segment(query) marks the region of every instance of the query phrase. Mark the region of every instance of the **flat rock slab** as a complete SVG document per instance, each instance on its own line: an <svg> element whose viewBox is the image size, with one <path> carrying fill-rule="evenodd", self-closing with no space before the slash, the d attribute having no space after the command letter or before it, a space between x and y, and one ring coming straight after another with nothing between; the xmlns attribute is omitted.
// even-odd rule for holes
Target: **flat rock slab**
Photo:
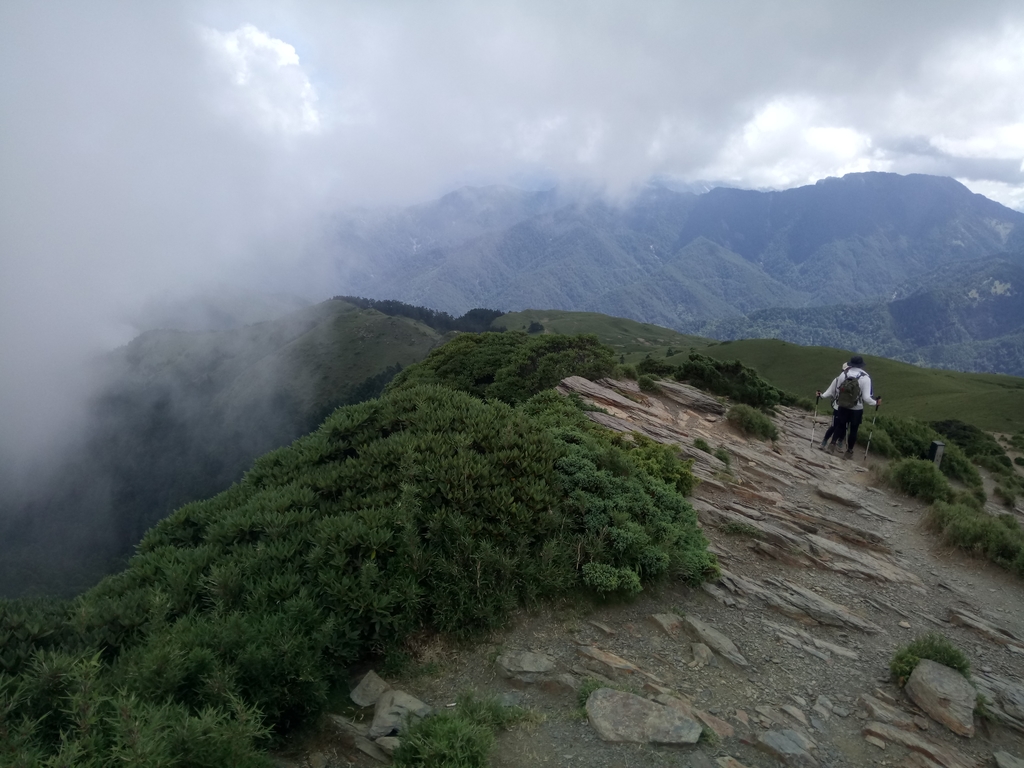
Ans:
<svg viewBox="0 0 1024 768"><path fill-rule="evenodd" d="M594 646L577 646L577 652L584 660L584 666L591 668L596 668L598 672L621 679L634 679L641 675L656 682L662 682L654 676L642 670L632 663L623 658Z"/></svg>
<svg viewBox="0 0 1024 768"><path fill-rule="evenodd" d="M906 693L925 713L959 735L972 738L974 734L973 712L976 704L977 692L967 679L953 669L928 659L922 659L916 666L905 687Z"/></svg>
<svg viewBox="0 0 1024 768"><path fill-rule="evenodd" d="M922 754L930 760L946 768L978 768L978 762L953 747L947 747L920 733L904 730L891 725L875 722L869 722L862 730L862 735L875 737L889 743L899 744L915 752Z"/></svg>
<svg viewBox="0 0 1024 768"><path fill-rule="evenodd" d="M520 651L499 655L495 662L499 672L504 678L511 678L529 683L533 683L543 679L549 673L553 672L556 667L555 662L548 655L526 651Z"/></svg>
<svg viewBox="0 0 1024 768"><path fill-rule="evenodd" d="M749 663L730 639L716 629L696 618L691 616L687 616L682 618L684 629L697 641L709 647L714 651L739 667L748 667Z"/></svg>
<svg viewBox="0 0 1024 768"><path fill-rule="evenodd" d="M1004 751L1000 751L993 755L997 768L1024 768L1024 760L1019 759Z"/></svg>
<svg viewBox="0 0 1024 768"><path fill-rule="evenodd" d="M758 738L756 744L757 748L775 757L786 765L812 768L819 765L818 761L811 755L807 748L808 740L795 731L787 729L779 731L771 730L762 733Z"/></svg>
<svg viewBox="0 0 1024 768"><path fill-rule="evenodd" d="M377 702L373 720L367 735L371 739L376 739L381 737L398 735L407 728L411 720L419 719L427 716L432 711L430 706L407 693L392 689L383 693Z"/></svg>
<svg viewBox="0 0 1024 768"><path fill-rule="evenodd" d="M391 688L390 685L371 670L362 679L356 687L350 692L350 697L354 703L361 707L365 707L374 706L382 694Z"/></svg>
<svg viewBox="0 0 1024 768"><path fill-rule="evenodd" d="M601 688L594 691L587 700L586 709L590 723L601 739L610 742L644 743L667 745L684 745L697 743L703 729L699 723L676 709L656 703L635 695L607 688Z"/></svg>
<svg viewBox="0 0 1024 768"><path fill-rule="evenodd" d="M902 710L888 704L868 694L863 694L857 699L867 712L871 720L893 725L899 728L913 730L916 726L913 716Z"/></svg>
<svg viewBox="0 0 1024 768"><path fill-rule="evenodd" d="M836 483L823 483L815 486L816 492L822 497L852 508L861 508L863 504L860 498L860 494L856 488Z"/></svg>

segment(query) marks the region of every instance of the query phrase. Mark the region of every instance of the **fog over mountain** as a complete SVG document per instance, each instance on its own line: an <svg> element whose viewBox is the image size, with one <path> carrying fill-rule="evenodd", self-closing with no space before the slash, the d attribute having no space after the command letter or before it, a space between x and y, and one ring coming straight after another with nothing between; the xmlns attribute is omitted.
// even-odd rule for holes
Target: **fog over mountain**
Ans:
<svg viewBox="0 0 1024 768"><path fill-rule="evenodd" d="M1017 95L1024 76L1024 7L1015 2L789 3L777 6L746 0L724 4L541 2L500 3L236 2L129 4L92 0L54 5L15 0L0 5L0 411L0 462L7 482L70 439L82 404L96 387L85 361L153 326L154 306L182 306L229 286L235 295L270 294L314 301L348 289L372 265L337 258L338 222L437 199L455 189L492 185L590 195L613 207L628 203L654 178L677 190L707 180L747 189L788 189L850 172L879 171L949 176L1011 208L1024 207L1024 105ZM744 280L745 264L735 261L733 279Z"/></svg>

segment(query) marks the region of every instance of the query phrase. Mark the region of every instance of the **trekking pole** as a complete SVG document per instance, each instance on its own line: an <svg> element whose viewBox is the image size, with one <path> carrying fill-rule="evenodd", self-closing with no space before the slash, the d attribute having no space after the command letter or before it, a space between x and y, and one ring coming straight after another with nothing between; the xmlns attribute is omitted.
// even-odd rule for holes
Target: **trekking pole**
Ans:
<svg viewBox="0 0 1024 768"><path fill-rule="evenodd" d="M816 393L816 397L814 409L814 414L812 418L812 427L810 439L810 445L813 449L814 443L814 430L816 425L816 421L818 401L820 400L820 392Z"/></svg>
<svg viewBox="0 0 1024 768"><path fill-rule="evenodd" d="M878 397L875 406L875 411L871 425L871 430L869 433L869 438L865 449L864 460L866 463L873 433L874 426L877 419L877 412L881 401L881 397Z"/></svg>

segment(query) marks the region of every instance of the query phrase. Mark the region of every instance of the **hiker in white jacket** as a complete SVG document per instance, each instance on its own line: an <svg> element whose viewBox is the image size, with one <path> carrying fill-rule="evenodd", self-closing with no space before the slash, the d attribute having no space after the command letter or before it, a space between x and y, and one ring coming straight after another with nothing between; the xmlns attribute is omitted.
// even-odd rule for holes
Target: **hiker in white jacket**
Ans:
<svg viewBox="0 0 1024 768"><path fill-rule="evenodd" d="M873 405L880 403L881 398L875 399L872 395L872 386L870 376L863 369L864 362L862 356L856 355L850 359L848 368L834 380L827 390L818 396L835 398L838 408L836 412L836 427L827 451L834 453L838 441L847 432L847 448L843 458L852 459L858 431L863 417L864 404Z"/></svg>

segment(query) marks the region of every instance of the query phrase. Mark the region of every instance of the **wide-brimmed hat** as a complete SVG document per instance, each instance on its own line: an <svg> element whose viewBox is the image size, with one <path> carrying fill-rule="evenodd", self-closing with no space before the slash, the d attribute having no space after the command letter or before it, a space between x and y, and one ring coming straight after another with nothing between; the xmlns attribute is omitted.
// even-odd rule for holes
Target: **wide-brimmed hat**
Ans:
<svg viewBox="0 0 1024 768"><path fill-rule="evenodd" d="M863 357L856 355L852 356L849 362L849 366L854 367L859 367L863 366L864 362Z"/></svg>

